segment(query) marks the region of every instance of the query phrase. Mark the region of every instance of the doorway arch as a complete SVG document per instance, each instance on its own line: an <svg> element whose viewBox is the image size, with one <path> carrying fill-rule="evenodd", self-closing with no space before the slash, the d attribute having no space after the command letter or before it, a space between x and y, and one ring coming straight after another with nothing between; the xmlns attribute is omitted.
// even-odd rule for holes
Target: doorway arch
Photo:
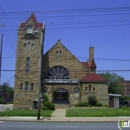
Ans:
<svg viewBox="0 0 130 130"><path fill-rule="evenodd" d="M57 89L53 92L52 99L53 103L58 104L69 104L69 94L67 90L63 88L59 88Z"/></svg>

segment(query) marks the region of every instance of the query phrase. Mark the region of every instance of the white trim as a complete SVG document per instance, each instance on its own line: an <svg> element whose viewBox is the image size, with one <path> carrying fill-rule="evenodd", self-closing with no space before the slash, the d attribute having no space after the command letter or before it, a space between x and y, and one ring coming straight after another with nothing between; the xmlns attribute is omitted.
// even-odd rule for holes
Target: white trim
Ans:
<svg viewBox="0 0 130 130"><path fill-rule="evenodd" d="M118 94L108 94L108 96L120 97L122 95Z"/></svg>

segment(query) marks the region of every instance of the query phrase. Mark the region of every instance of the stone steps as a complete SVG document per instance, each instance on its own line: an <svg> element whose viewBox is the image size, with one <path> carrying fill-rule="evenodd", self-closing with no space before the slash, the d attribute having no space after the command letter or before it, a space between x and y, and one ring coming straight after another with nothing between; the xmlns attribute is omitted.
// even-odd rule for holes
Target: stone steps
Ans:
<svg viewBox="0 0 130 130"><path fill-rule="evenodd" d="M69 104L53 104L55 105L55 109L68 109L69 108Z"/></svg>

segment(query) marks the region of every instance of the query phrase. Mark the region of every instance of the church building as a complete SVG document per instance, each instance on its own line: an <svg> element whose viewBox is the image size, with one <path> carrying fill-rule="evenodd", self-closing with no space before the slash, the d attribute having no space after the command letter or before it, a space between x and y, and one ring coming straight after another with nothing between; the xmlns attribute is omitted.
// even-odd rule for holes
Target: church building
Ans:
<svg viewBox="0 0 130 130"><path fill-rule="evenodd" d="M108 105L108 87L107 80L98 74L96 74L96 70L97 66L94 60L94 47L89 47L89 59L84 62L80 62L65 46L66 43L62 43L59 39L44 55L43 51L44 49L45 23L39 23L33 13L25 22L20 23L18 30L17 52L16 67L15 81L14 96L14 109L32 109L37 108L38 92L39 87L38 84L40 75L41 85L40 93L44 93L48 95L49 100L55 104L60 104L58 105L66 104L71 107L80 102L84 101L88 101L88 95L95 95L97 101ZM40 74L39 72L40 69Z"/></svg>

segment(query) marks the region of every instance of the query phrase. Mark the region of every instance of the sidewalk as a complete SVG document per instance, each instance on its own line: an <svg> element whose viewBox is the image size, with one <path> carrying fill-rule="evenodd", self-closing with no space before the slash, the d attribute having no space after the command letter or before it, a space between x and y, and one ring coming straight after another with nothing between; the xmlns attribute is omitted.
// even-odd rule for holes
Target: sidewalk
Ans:
<svg viewBox="0 0 130 130"><path fill-rule="evenodd" d="M47 122L117 122L124 119L125 120L127 121L130 120L130 117L65 117L65 113L66 109L56 109L52 114L52 116L50 117L41 117L41 119L39 120L37 120L37 117L0 117L0 121L29 121L36 122L34 121Z"/></svg>

